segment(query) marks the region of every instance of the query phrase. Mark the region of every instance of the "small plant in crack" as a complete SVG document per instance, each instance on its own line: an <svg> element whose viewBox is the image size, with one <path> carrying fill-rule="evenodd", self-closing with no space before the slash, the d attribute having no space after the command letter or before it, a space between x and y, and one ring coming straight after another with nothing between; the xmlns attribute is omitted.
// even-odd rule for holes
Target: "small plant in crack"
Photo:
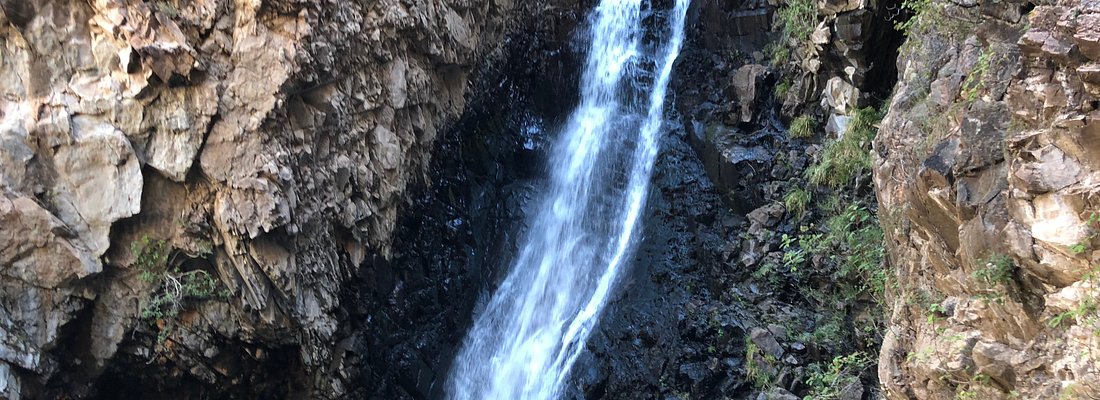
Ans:
<svg viewBox="0 0 1100 400"><path fill-rule="evenodd" d="M1069 323L1078 323L1091 329L1094 335L1100 337L1100 296L1095 288L1100 284L1100 265L1094 265L1091 270L1082 276L1081 280L1089 284L1083 290L1082 295L1077 301L1075 307L1054 316L1048 322L1049 328L1058 328Z"/></svg>
<svg viewBox="0 0 1100 400"><path fill-rule="evenodd" d="M998 254L983 260L979 260L978 264L983 266L972 273L973 278L978 281L981 292L977 297L986 301L998 304L1003 304L1006 293L1013 283L1016 267L1014 262L1011 257L1003 254Z"/></svg>
<svg viewBox="0 0 1100 400"><path fill-rule="evenodd" d="M790 136L794 138L808 138L813 137L815 133L814 130L817 122L810 116L804 115L794 119L791 123L789 130Z"/></svg>
<svg viewBox="0 0 1100 400"><path fill-rule="evenodd" d="M1073 254L1078 255L1084 254L1085 252L1089 250L1089 245L1092 240L1097 237L1096 227L1099 222L1100 224L1100 215L1094 212L1089 215L1087 222L1086 220L1086 225L1089 229L1089 234L1080 241L1070 246L1070 250Z"/></svg>
<svg viewBox="0 0 1100 400"><path fill-rule="evenodd" d="M929 324L934 324L947 318L947 310L944 306L939 303L933 303L928 306L927 313L927 319Z"/></svg>
<svg viewBox="0 0 1100 400"><path fill-rule="evenodd" d="M130 249L134 260L134 264L140 271L139 278L144 282L156 285L154 290L141 309L140 318L151 322L164 321L163 327L158 333L158 344L164 342L170 334L177 318L189 301L198 301L228 297L228 291L221 286L216 278L207 271L199 269L181 271L180 262L176 261L170 246L163 240L155 240L143 236L140 240L131 243Z"/></svg>
<svg viewBox="0 0 1100 400"><path fill-rule="evenodd" d="M776 358L763 352L751 338L746 337L745 342L746 347L745 362L745 372L748 379L757 389L765 389L771 387L775 378L774 367L778 362Z"/></svg>
<svg viewBox="0 0 1100 400"><path fill-rule="evenodd" d="M812 198L812 192L804 188L792 188L784 197L783 202L787 211L793 213L797 218L801 218L807 210Z"/></svg>
<svg viewBox="0 0 1100 400"><path fill-rule="evenodd" d="M789 93L793 83L789 80L785 79L778 83L775 87L775 96L777 99L781 99L785 98L788 93Z"/></svg>
<svg viewBox="0 0 1100 400"><path fill-rule="evenodd" d="M1015 265L1011 257L1003 254L998 254L982 261L983 267L977 270L973 274L974 278L987 285L994 286L1000 284L1006 285L1011 283L1015 269Z"/></svg>
<svg viewBox="0 0 1100 400"><path fill-rule="evenodd" d="M991 59L993 55L993 49L988 47L983 49L976 64L970 72L967 78L964 82L961 89L965 95L967 103L972 103L977 100L980 90L984 88L986 84L987 74L989 70Z"/></svg>

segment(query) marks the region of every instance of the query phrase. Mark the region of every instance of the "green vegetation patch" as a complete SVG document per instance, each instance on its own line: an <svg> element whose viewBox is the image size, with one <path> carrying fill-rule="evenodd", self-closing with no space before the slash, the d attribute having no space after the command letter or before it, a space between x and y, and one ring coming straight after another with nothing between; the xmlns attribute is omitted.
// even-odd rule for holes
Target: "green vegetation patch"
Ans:
<svg viewBox="0 0 1100 400"><path fill-rule="evenodd" d="M985 47L982 52L976 64L967 77L962 86L962 90L968 103L972 103L977 100L980 90L985 87L986 81L986 76L989 70L993 51L991 47Z"/></svg>
<svg viewBox="0 0 1100 400"><path fill-rule="evenodd" d="M158 342L163 342L167 337L178 316L189 302L228 297L228 291L221 286L216 278L206 271L198 269L186 271L181 271L179 263L172 262L172 250L165 240L153 240L147 237L131 243L130 250L134 260L134 266L140 270L140 280L157 286L145 302L140 314L141 318L151 322L166 321L158 336Z"/></svg>
<svg viewBox="0 0 1100 400"><path fill-rule="evenodd" d="M855 352L871 353L876 351L885 317L887 288L894 282L892 273L884 263L885 251L884 234L877 217L873 199L866 187L871 169L870 145L875 136L880 113L870 108L855 111L845 135L840 139L829 141L815 163L808 168L808 175L821 174L821 179L811 179L808 187L792 186L782 199L789 213L800 220L811 213L815 216L793 234L781 234L779 248L783 257L763 262L752 275L775 285L791 284L801 297L816 304L822 315L811 326L791 329L806 331L799 336L802 341L812 343L834 355L846 355ZM855 310L868 310L857 318Z"/></svg>
<svg viewBox="0 0 1100 400"><path fill-rule="evenodd" d="M796 48L812 46L810 38L818 23L818 16L815 1L811 0L787 0L780 4L776 12L777 20L776 28L780 31L780 38L765 49L773 66L780 67L787 65L792 59L792 48Z"/></svg>
<svg viewBox="0 0 1100 400"><path fill-rule="evenodd" d="M870 365L870 358L865 354L857 352L846 355L834 357L830 363L814 363L809 366L809 373L806 382L810 388L809 393L804 399L821 400L830 400L843 398L853 386L861 385L859 377Z"/></svg>
<svg viewBox="0 0 1100 400"><path fill-rule="evenodd" d="M1013 287L1016 268L1015 264L1011 257L1003 254L996 254L987 259L978 261L979 268L974 271L972 275L977 282L980 290L978 297L988 302L992 302L998 304L1003 304L1009 290Z"/></svg>
<svg viewBox="0 0 1100 400"><path fill-rule="evenodd" d="M816 121L810 116L804 115L794 119L791 124L789 130L790 136L796 138L808 138L814 136L814 132L816 125Z"/></svg>
<svg viewBox="0 0 1100 400"><path fill-rule="evenodd" d="M805 213L812 199L812 192L805 188L797 187L790 190L784 197L784 205L787 211L795 214L800 217Z"/></svg>
<svg viewBox="0 0 1100 400"><path fill-rule="evenodd" d="M775 96L778 98L785 98L788 93L789 93L793 83L789 80L784 79L784 80L777 84L775 88Z"/></svg>
<svg viewBox="0 0 1100 400"><path fill-rule="evenodd" d="M872 159L870 154L871 144L877 132L876 125L883 115L872 107L856 110L853 114L847 130L841 138L830 141L826 144L818 163L805 170L805 176L811 183L835 189L854 182L855 178L865 176L870 171Z"/></svg>
<svg viewBox="0 0 1100 400"><path fill-rule="evenodd" d="M765 389L771 387L775 379L774 366L779 362L774 357L761 351L754 341L752 341L750 337L746 337L745 342L746 349L745 360L745 369L747 378L757 389Z"/></svg>
<svg viewBox="0 0 1100 400"><path fill-rule="evenodd" d="M781 29L783 35L787 42L800 43L809 43L810 37L817 25L817 10L814 0L787 0L778 8L777 13L778 25Z"/></svg>

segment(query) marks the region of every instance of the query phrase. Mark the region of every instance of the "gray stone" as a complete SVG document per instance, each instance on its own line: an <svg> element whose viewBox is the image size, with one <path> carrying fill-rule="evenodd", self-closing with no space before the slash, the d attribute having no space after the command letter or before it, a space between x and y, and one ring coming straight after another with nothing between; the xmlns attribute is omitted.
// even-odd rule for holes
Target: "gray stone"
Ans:
<svg viewBox="0 0 1100 400"><path fill-rule="evenodd" d="M740 118L742 122L750 122L753 118L753 111L758 107L755 107L757 100L757 86L762 78L767 72L767 68L761 65L754 64L751 64L740 67L734 74L733 79L733 86L741 106L741 114Z"/></svg>
<svg viewBox="0 0 1100 400"><path fill-rule="evenodd" d="M763 328L754 328L750 330L750 340L757 345L760 350L765 354L770 356L777 360L781 359L784 353L782 347L771 332Z"/></svg>

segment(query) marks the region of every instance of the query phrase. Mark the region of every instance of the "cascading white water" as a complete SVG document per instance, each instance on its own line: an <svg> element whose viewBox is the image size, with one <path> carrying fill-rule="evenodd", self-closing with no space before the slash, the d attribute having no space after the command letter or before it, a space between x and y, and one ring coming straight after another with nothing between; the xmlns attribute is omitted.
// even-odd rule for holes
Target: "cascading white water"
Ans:
<svg viewBox="0 0 1100 400"><path fill-rule="evenodd" d="M510 272L476 319L456 359L451 374L449 392L453 399L554 399L560 396L565 379L585 344L632 249L647 196L652 169L659 149L658 134L663 123L664 101L672 68L683 42L685 16L690 0L675 0L675 7L667 13L667 30L656 35L668 39L651 54L645 54L643 18L648 11L643 0L602 0L590 17L590 46L582 78L580 103L564 127L551 156L551 185L536 214L527 223L528 230ZM653 71L645 71L646 64L654 66Z"/></svg>

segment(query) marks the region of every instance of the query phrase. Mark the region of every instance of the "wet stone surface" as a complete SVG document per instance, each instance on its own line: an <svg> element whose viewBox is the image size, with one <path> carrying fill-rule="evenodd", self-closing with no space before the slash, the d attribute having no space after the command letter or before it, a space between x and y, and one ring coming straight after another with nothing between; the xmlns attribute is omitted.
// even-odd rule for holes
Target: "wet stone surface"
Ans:
<svg viewBox="0 0 1100 400"><path fill-rule="evenodd" d="M743 362L744 332L737 309L723 306L719 276L727 272L722 255L743 220L723 204L716 190L707 178L700 161L688 144L682 127L674 126L663 140L663 148L656 165L643 234L631 271L619 285L617 299L612 302L588 345L592 356L582 358L574 369L575 389L572 398L601 398L662 399L675 394L687 394L700 398L743 395L738 370Z"/></svg>

